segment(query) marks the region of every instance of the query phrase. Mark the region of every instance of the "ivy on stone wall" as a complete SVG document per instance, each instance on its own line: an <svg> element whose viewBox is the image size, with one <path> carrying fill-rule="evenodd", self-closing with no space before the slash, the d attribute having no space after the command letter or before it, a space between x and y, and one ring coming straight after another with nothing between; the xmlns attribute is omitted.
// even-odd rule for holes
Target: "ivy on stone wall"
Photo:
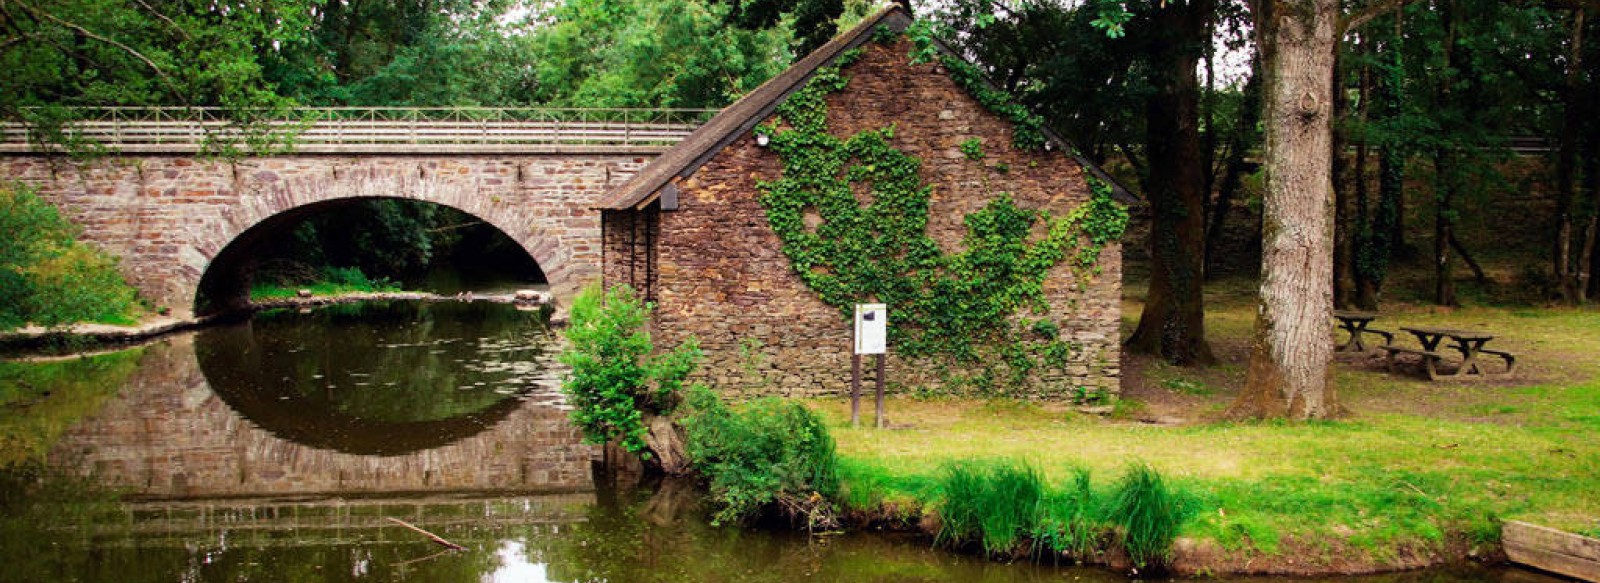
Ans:
<svg viewBox="0 0 1600 583"><path fill-rule="evenodd" d="M990 112L1011 122L1013 129L1013 146L1020 150L1033 151L1044 149L1048 140L1044 130L1044 119L1021 104L1015 102L1009 94L990 83L979 68L966 60L939 49L936 40L936 31L931 21L919 20L906 30L906 35L912 42L911 59L913 63L924 63L936 60L947 70L952 80ZM892 41L894 37L875 31L874 39L884 44Z"/></svg>
<svg viewBox="0 0 1600 583"><path fill-rule="evenodd" d="M1097 272L1095 264L1103 245L1119 236L1128 219L1125 210L1111 199L1109 186L1092 182L1092 200L1062 217L1017 206L1005 192L964 218L966 231L960 252L946 253L927 233L931 187L920 180L921 161L892 146L897 127L892 125L842 138L829 133L826 96L850 83L839 70L860 55L856 51L842 56L837 66L819 69L808 84L777 107L775 119L756 130L771 137L770 147L783 161L781 178L760 184L760 201L798 276L825 302L849 317L856 302L881 302L892 306L891 341L898 352L910 357L945 355L962 362L983 364L963 379L982 388L1021 383L1040 362L1063 367L1075 347L1059 339L1059 325L1046 319L1014 318L1021 307L1040 317L1050 312L1043 286L1048 270L1067 259L1081 283Z"/></svg>

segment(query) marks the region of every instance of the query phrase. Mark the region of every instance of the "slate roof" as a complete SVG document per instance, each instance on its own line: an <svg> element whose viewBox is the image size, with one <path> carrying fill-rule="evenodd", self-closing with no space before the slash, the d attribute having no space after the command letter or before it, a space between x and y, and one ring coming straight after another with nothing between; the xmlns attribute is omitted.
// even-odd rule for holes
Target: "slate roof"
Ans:
<svg viewBox="0 0 1600 583"><path fill-rule="evenodd" d="M648 164L630 179L600 201L596 207L605 210L642 209L659 198L662 190L676 178L690 176L725 147L769 117L783 100L796 91L819 69L834 61L839 54L868 42L879 24L898 32L903 31L914 21L899 5L892 5L867 18L845 33L836 37L789 68L726 108L675 146ZM1077 148L1046 127L1044 133L1060 149L1073 155L1084 169L1112 186L1114 196L1126 204L1138 200L1102 169L1077 153ZM938 46L948 54L957 54L942 43Z"/></svg>

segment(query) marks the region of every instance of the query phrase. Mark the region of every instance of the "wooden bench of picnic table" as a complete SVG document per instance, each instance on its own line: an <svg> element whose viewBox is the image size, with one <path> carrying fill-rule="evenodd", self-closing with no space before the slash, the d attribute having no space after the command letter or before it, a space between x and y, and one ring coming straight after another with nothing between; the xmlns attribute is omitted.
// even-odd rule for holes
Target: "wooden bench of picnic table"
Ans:
<svg viewBox="0 0 1600 583"><path fill-rule="evenodd" d="M1384 338L1384 344L1389 345L1393 343L1393 333L1388 331L1368 327L1372 321L1378 318L1379 314L1371 312L1344 310L1334 310L1333 315L1339 322L1339 327L1348 333L1349 337L1345 343L1335 347L1335 352L1366 352L1367 348L1362 336L1367 333L1379 335Z"/></svg>
<svg viewBox="0 0 1600 583"><path fill-rule="evenodd" d="M1515 370L1515 355L1509 352L1484 348L1484 344L1495 337L1491 333L1456 329L1413 327L1402 327L1401 329L1414 335L1422 348L1413 348L1397 346L1381 346L1387 353L1388 369L1393 372L1399 354L1414 354L1421 357L1423 367L1430 380L1437 380L1441 378L1462 379L1484 379L1510 376ZM1439 363L1445 358L1440 346L1447 337L1453 344L1444 347L1460 354L1462 361L1454 373L1443 375L1439 373ZM1506 362L1506 371L1491 375L1480 363L1478 357L1485 354L1499 357Z"/></svg>

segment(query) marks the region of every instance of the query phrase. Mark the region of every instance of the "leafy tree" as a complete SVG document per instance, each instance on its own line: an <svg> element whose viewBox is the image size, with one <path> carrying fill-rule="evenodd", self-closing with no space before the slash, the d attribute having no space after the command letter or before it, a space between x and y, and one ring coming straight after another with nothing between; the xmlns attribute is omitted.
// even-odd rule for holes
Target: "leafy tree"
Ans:
<svg viewBox="0 0 1600 583"><path fill-rule="evenodd" d="M1205 224L1211 153L1204 152L1200 131L1201 92L1196 72L1202 57L1208 53L1219 7L1213 0L1127 3L1128 34L1107 40L1104 14L1098 5L1068 7L1044 1L1028 2L1015 7L987 0L970 0L949 5L935 14L951 31L945 38L979 59L992 77L1039 109L1096 158L1104 160L1112 149L1138 168L1153 217L1151 245L1152 277L1139 327L1127 343L1130 350L1158 354L1177 364L1204 364L1214 360L1204 335L1203 303ZM1144 102L1142 112L1125 106L1130 99Z"/></svg>
<svg viewBox="0 0 1600 583"><path fill-rule="evenodd" d="M647 455L645 417L671 414L681 398L679 390L701 356L697 343L691 340L673 351L653 355L654 346L645 325L653 306L641 303L631 287L622 284L604 292L598 285L590 285L574 299L565 336L571 346L558 359L573 369L561 386L573 407L571 417L591 443L618 443L629 451Z"/></svg>
<svg viewBox="0 0 1600 583"><path fill-rule="evenodd" d="M724 20L746 30L764 30L776 28L790 22L794 31L793 46L795 58L802 58L828 42L840 31L848 29L876 8L874 0L718 0L730 7ZM913 13L910 0L894 0L908 14Z"/></svg>
<svg viewBox="0 0 1600 583"><path fill-rule="evenodd" d="M1327 340L1331 330L1333 226L1328 210L1332 203L1332 125L1336 44L1347 29L1358 27L1395 7L1389 3L1377 3L1346 15L1334 0L1252 0L1250 5L1261 66L1264 105L1266 194L1263 206L1262 283L1246 384L1227 413L1238 418L1284 417L1296 419L1321 419L1341 414L1330 369L1332 346Z"/></svg>
<svg viewBox="0 0 1600 583"><path fill-rule="evenodd" d="M310 4L303 0L240 0L236 1L184 0L158 3L111 0L67 0L48 2L9 0L0 4L0 70L6 70L6 91L0 93L0 116L30 122L36 141L72 145L76 138L61 128L77 113L67 108L78 106L217 106L231 109L242 125L259 116L254 108L284 107L287 102L268 88L255 56L260 48L278 46L300 34L307 22Z"/></svg>
<svg viewBox="0 0 1600 583"><path fill-rule="evenodd" d="M41 326L52 327L83 321L94 321L127 316L135 305L135 291L123 281L113 258L76 240L79 229L60 216L56 209L25 187L0 186L0 232L7 233L0 241L0 330L15 328L30 322Z"/></svg>
<svg viewBox="0 0 1600 583"><path fill-rule="evenodd" d="M283 42L280 49L262 55L265 72L279 93L305 104L332 106L505 106L530 104L533 87L532 62L536 60L518 41L528 23L511 18L514 2L499 0L480 2L468 0L405 0L401 1L348 0L321 5L311 12L311 20L303 34Z"/></svg>
<svg viewBox="0 0 1600 583"><path fill-rule="evenodd" d="M545 15L547 22L526 39L529 53L538 55L534 74L536 79L533 100L550 105L593 107L722 107L782 71L789 61L786 27L754 31L724 26L729 7L700 0L671 0L643 3L618 0L568 0Z"/></svg>

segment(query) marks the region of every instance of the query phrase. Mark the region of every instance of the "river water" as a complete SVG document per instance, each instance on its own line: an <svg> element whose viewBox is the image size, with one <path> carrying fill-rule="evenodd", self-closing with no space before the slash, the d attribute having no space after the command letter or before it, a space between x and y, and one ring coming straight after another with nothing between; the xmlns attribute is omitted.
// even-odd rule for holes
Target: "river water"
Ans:
<svg viewBox="0 0 1600 583"><path fill-rule="evenodd" d="M0 416L6 468L0 475L0 581L915 581L919 582L1126 581L1122 576L1093 569L998 563L932 549L924 538L869 533L815 537L786 533L710 527L691 483L616 485L591 473L598 454L567 421L559 390L558 343L533 314L503 304L394 302L266 312L245 322L167 338L143 348L93 358L0 367ZM1467 568L1361 579L1374 582L1541 581L1539 576L1517 571ZM390 519L400 519L469 549L450 552Z"/></svg>

